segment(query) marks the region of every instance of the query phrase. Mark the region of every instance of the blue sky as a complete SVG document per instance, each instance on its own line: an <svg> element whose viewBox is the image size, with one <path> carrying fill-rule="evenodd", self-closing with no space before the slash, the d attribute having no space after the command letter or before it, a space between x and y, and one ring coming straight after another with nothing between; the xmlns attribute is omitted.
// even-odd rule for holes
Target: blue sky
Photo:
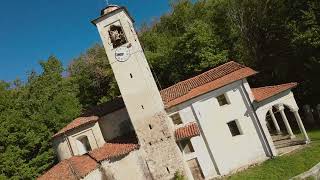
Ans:
<svg viewBox="0 0 320 180"><path fill-rule="evenodd" d="M79 55L92 45L101 42L96 28L89 22L99 16L100 10L106 6L105 0L5 0L1 2L0 11L0 80L11 81L17 78L25 80L28 72L33 69L39 72L41 67L37 64L41 60L45 60L51 55L56 55L63 63L66 67L71 60ZM109 0L111 4L125 5L136 22L136 28L144 22L150 23L152 20L169 11L169 4L167 0L159 0L155 1L149 0Z"/></svg>

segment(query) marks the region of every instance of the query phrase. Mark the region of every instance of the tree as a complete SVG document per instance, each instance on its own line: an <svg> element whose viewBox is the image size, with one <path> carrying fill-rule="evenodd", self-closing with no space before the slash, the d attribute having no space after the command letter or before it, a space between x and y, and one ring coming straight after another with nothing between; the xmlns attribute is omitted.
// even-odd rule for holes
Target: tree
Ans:
<svg viewBox="0 0 320 180"><path fill-rule="evenodd" d="M292 81L296 81L300 83L295 93L299 103L306 102L314 104L320 100L319 91L319 87L315 84L319 84L319 80L315 78L319 68L319 2L310 0L297 1L277 0L262 1L246 0L237 1L229 0L229 17L235 28L238 32L240 39L239 44L241 56L248 65L252 66L260 72L254 79L253 84L258 85L277 84Z"/></svg>
<svg viewBox="0 0 320 180"><path fill-rule="evenodd" d="M24 85L19 87L11 88L8 83L1 83L0 86L0 117L1 121L0 132L0 143L1 147L0 154L0 173L2 177L14 179L33 179L50 167L57 161L50 142L51 136L60 129L80 114L81 106L77 98L77 88L69 78L62 77L63 68L61 63L54 57L49 57L48 61L39 63L44 71L38 75L33 74L29 77L29 81Z"/></svg>
<svg viewBox="0 0 320 180"><path fill-rule="evenodd" d="M91 48L84 54L77 58L73 60L68 69L69 74L72 79L73 83L78 85L79 92L78 96L81 103L84 107L94 106L98 104L112 99L116 96L120 94L117 84L115 80L114 76L103 47L97 44Z"/></svg>

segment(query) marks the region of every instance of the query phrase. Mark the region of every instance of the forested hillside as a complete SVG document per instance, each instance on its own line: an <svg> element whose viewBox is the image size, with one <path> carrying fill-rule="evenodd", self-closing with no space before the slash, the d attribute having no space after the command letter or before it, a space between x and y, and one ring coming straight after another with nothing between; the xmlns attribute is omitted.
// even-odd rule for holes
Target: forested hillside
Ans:
<svg viewBox="0 0 320 180"><path fill-rule="evenodd" d="M320 2L315 0L270 0L266 1L246 0L200 0L195 2L186 0L172 1L172 11L150 24L145 24L139 30L140 40L143 46L148 60L159 84L159 88L165 88L175 83L193 76L225 62L232 60L245 64L261 72L250 81L253 86L260 86L295 81L299 82L299 87L295 90L295 94L300 104L308 103L314 105L320 103L320 81L318 77L320 70ZM83 109L109 100L118 95L119 91L115 81L102 45L98 44L89 49L77 58L65 69L54 56L40 63L43 70L40 74L32 72L28 75L28 81L23 83L19 81L11 82L0 82L0 179L33 179L47 169L54 165L57 161L50 143L51 136L74 118L78 116Z"/></svg>

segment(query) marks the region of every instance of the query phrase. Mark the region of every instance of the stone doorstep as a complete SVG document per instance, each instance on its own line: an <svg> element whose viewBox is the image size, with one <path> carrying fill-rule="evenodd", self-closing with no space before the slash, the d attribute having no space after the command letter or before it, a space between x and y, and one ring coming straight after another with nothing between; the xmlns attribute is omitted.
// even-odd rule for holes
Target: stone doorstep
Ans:
<svg viewBox="0 0 320 180"><path fill-rule="evenodd" d="M279 134L281 135L271 135L273 142L279 141L287 139L290 139L289 135L283 135Z"/></svg>
<svg viewBox="0 0 320 180"><path fill-rule="evenodd" d="M298 145L305 144L304 140L300 138L298 138L290 139L289 135L272 135L272 139L274 144L277 149L287 147Z"/></svg>
<svg viewBox="0 0 320 180"><path fill-rule="evenodd" d="M287 140L283 140L274 142L274 144L276 148L277 149L281 148L288 147L292 146L305 144L306 143L302 140L298 139L289 139Z"/></svg>
<svg viewBox="0 0 320 180"><path fill-rule="evenodd" d="M293 146L285 147L277 149L278 155L279 156L281 156L292 153L292 152L296 151L305 147L305 145L297 145Z"/></svg>

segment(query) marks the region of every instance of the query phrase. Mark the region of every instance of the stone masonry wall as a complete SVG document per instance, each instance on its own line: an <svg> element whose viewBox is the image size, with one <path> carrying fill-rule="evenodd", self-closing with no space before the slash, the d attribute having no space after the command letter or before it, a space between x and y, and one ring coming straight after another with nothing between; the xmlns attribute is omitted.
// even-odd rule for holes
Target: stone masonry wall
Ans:
<svg viewBox="0 0 320 180"><path fill-rule="evenodd" d="M161 180L162 179L172 179L177 171L181 172L185 172L184 168L184 164L182 155L175 141L173 134L173 130L169 124L169 118L165 112L161 112L144 121L132 122L139 140L141 146L140 149L143 159L145 159L147 166L150 172L151 179Z"/></svg>

